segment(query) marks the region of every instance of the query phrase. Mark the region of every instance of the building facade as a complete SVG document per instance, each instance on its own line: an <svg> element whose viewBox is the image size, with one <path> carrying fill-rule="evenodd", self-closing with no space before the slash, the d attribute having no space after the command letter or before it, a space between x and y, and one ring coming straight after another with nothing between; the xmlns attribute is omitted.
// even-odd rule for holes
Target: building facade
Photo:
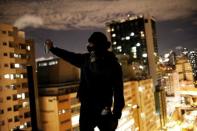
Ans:
<svg viewBox="0 0 197 131"><path fill-rule="evenodd" d="M178 72L179 76L179 87L193 87L194 85L194 80L193 76L192 67L190 63L188 58L185 56L180 56L182 57L177 56L176 61L176 71Z"/></svg>
<svg viewBox="0 0 197 131"><path fill-rule="evenodd" d="M197 85L196 80L197 82L197 50L192 50L194 51L189 51L188 56L190 63L192 67L193 74L195 83L195 87Z"/></svg>
<svg viewBox="0 0 197 131"><path fill-rule="evenodd" d="M34 49L34 45L33 41L29 40L25 40L25 33L19 30L11 25L4 24L0 24L0 130L4 131L8 131L12 130L13 131L21 129L22 130L32 130L31 112L30 107L29 85L28 80L27 66L31 67L33 71L32 76L34 81L32 82L34 86L35 90L34 95L37 98L37 92L35 74ZM36 101L36 109L38 109L38 98ZM36 113L35 115L39 117Z"/></svg>
<svg viewBox="0 0 197 131"><path fill-rule="evenodd" d="M111 40L112 46L112 50L118 55L124 55L128 56L128 60L129 64L133 65L137 65L137 67L140 67L139 70L141 72L136 75L139 79L144 79L151 76L153 78L154 84L156 84L157 74L156 72L157 66L156 67L157 62L156 57L158 54L157 44L156 31L155 20L150 16L145 16L141 15L139 16L128 16L128 18L124 20L120 20L114 21L111 22L106 24L106 26L109 38ZM135 66L132 70L136 70Z"/></svg>

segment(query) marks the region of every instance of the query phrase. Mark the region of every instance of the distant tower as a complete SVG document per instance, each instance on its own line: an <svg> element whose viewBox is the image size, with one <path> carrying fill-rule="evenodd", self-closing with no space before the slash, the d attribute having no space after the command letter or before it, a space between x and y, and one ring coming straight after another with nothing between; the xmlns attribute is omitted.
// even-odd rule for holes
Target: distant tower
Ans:
<svg viewBox="0 0 197 131"><path fill-rule="evenodd" d="M156 83L156 78L157 80L156 71L156 57L158 54L158 50L156 36L155 20L150 16L145 16L141 15L139 16L128 16L128 19L117 21L113 21L109 23L106 24L108 33L112 43L112 50L118 55L126 55L129 57L128 61L130 64L137 65L135 64L140 65L137 67L140 67L144 73L143 72L142 77L147 77L151 76L153 79L155 85Z"/></svg>
<svg viewBox="0 0 197 131"><path fill-rule="evenodd" d="M35 78L34 45L33 41L25 41L25 33L10 25L4 24L0 24L0 130L3 131L27 130L32 130L36 127L33 128L32 120L32 116L30 108L31 104L30 100L31 96L30 97L29 90L28 75L27 66L31 67L32 71L31 75L32 77L32 84L34 88L33 96L37 97L37 91ZM35 107L37 111L39 111L37 103ZM38 102L38 99L35 99L34 102ZM39 115L33 114L37 117ZM34 113L39 113L35 111Z"/></svg>
<svg viewBox="0 0 197 131"><path fill-rule="evenodd" d="M192 51L191 50L188 54L188 57L191 65L192 67L193 72L194 80L197 81L197 49ZM197 85L196 81L195 84L196 85Z"/></svg>

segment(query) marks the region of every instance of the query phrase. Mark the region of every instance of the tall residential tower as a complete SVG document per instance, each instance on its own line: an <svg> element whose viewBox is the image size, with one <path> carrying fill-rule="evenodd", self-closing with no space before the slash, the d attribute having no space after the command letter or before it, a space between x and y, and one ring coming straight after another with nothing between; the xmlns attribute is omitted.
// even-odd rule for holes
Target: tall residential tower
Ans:
<svg viewBox="0 0 197 131"><path fill-rule="evenodd" d="M142 78L151 76L155 84L156 82L156 77L157 79L156 72L156 57L158 54L157 44L156 37L155 21L152 17L148 16L146 17L142 15L139 16L128 16L128 18L124 20L117 21L113 21L109 23L106 24L108 33L112 43L112 50L118 55L124 55L128 56L128 60L130 64L135 65L139 65L136 67L139 67L142 72L143 72L141 77L138 78Z"/></svg>
<svg viewBox="0 0 197 131"><path fill-rule="evenodd" d="M35 77L34 46L33 41L29 40L25 40L25 33L10 25L4 24L0 24L0 130L3 131L27 130L33 130L32 113L30 109L31 105L30 99L32 95L37 99L37 95L36 85ZM29 87L31 84L33 88L35 88L34 92L30 92L34 94L29 94ZM35 107L34 114L38 107L38 99L32 100L37 103ZM29 85L29 75L31 75L33 81ZM32 70L31 74L28 74L28 70L27 65ZM38 116L37 113L33 115Z"/></svg>

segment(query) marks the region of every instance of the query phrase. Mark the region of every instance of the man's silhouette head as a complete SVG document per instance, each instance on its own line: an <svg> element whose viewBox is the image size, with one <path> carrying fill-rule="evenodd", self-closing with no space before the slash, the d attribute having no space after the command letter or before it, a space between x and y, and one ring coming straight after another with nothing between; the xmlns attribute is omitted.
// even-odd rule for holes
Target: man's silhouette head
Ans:
<svg viewBox="0 0 197 131"><path fill-rule="evenodd" d="M100 52L107 51L109 49L110 45L110 43L107 39L106 35L101 32L94 32L89 38L88 40L89 44L87 47L88 51L91 52L91 51Z"/></svg>

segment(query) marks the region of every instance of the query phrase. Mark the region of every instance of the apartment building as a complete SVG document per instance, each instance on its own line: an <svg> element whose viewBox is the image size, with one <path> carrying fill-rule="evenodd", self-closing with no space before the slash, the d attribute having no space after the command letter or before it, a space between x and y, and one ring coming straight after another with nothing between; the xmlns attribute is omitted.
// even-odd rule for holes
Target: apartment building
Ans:
<svg viewBox="0 0 197 131"><path fill-rule="evenodd" d="M31 73L32 77L32 84L35 92L33 92L35 97L35 102L37 102L37 92L35 75L34 48L34 44L32 40L25 40L25 33L19 30L15 27L11 25L4 24L0 24L0 130L5 131L26 130L32 130L32 125L33 121L31 121L31 115L30 105L33 103L30 103L29 85L28 80L28 75L27 66L31 67L32 71ZM35 108L38 108L37 103ZM39 116L36 113L35 116Z"/></svg>

